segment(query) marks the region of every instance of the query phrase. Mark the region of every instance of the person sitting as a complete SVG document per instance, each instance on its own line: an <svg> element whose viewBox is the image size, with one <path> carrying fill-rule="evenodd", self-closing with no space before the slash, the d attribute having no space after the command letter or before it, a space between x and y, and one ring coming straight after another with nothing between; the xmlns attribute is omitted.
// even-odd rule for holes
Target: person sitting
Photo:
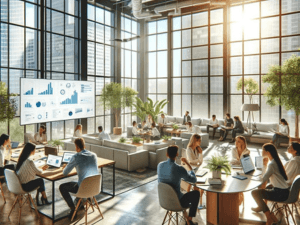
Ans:
<svg viewBox="0 0 300 225"><path fill-rule="evenodd" d="M229 131L233 129L234 123L232 118L230 118L230 114L228 113L226 113L225 118L225 127L227 128L222 127L224 128L219 127L218 129L220 129L220 139L218 140L222 141L225 140Z"/></svg>
<svg viewBox="0 0 300 225"><path fill-rule="evenodd" d="M273 136L271 143L273 143L276 147L277 148L279 147L280 143L287 143L289 140L289 126L287 121L283 118L281 120L280 118L279 132L275 132L275 134Z"/></svg>
<svg viewBox="0 0 300 225"><path fill-rule="evenodd" d="M213 128L213 140L215 135L216 130L219 126L218 122L219 123L217 119L216 120L216 115L212 115L212 118L209 122L207 126L207 132L209 135L209 128Z"/></svg>
<svg viewBox="0 0 300 225"><path fill-rule="evenodd" d="M145 120L141 122L140 127L142 130L147 130L148 128L146 124L146 120Z"/></svg>
<svg viewBox="0 0 300 225"><path fill-rule="evenodd" d="M263 151L262 155L270 160L269 165L267 160L264 160L264 164L267 168L265 174L263 175L262 182L263 184L269 180L272 186L269 186L265 189L257 189L252 191L252 195L258 206L257 208L251 208L253 211L258 212L263 211L267 218L267 224L277 224L278 220L275 215L271 213L267 205L264 200L277 201L281 202L287 200L290 192L288 183L287 182L288 178L286 172L278 155L276 148L273 144L268 143L263 145Z"/></svg>
<svg viewBox="0 0 300 225"><path fill-rule="evenodd" d="M233 165L241 165L241 161L240 163L241 158L245 156L250 155L250 150L247 149L247 143L245 137L241 136L237 136L235 139L235 146L232 150L232 156L230 164Z"/></svg>
<svg viewBox="0 0 300 225"><path fill-rule="evenodd" d="M191 117L189 115L189 111L186 111L184 116L183 119L183 125L186 125L187 122L191 121Z"/></svg>
<svg viewBox="0 0 300 225"><path fill-rule="evenodd" d="M193 133L194 132L194 128L192 122L188 122L187 121L186 128L189 133Z"/></svg>
<svg viewBox="0 0 300 225"><path fill-rule="evenodd" d="M300 175L300 143L296 142L292 142L289 146L288 149L288 153L292 154L292 158L285 164L285 168L288 179L287 183L290 185L292 184L294 180L297 175Z"/></svg>
<svg viewBox="0 0 300 225"><path fill-rule="evenodd" d="M173 187L177 194L181 204L185 208L191 206L189 212L189 217L188 219L191 225L195 225L194 224L191 219L196 216L197 207L199 203L200 195L199 191L195 190L184 194L180 191L180 185L182 179L187 182L194 183L197 181L196 176L191 166L188 162L186 158L181 158L181 160L184 164L186 168L175 163L175 160L178 155L178 146L174 145L170 145L167 150L167 154L168 160L159 163L157 169L158 179L158 183L165 183L170 185Z"/></svg>
<svg viewBox="0 0 300 225"><path fill-rule="evenodd" d="M188 162L193 166L200 167L203 161L203 157L201 145L201 136L197 134L194 134L190 139L190 140L187 147L186 152Z"/></svg>
<svg viewBox="0 0 300 225"><path fill-rule="evenodd" d="M78 124L75 129L73 136L74 137L82 137L82 125L80 124Z"/></svg>
<svg viewBox="0 0 300 225"><path fill-rule="evenodd" d="M137 126L137 122L135 121L133 121L133 125L132 132L133 136L139 136L139 134L140 134L138 129Z"/></svg>
<svg viewBox="0 0 300 225"><path fill-rule="evenodd" d="M46 127L43 125L41 125L39 129L39 133L38 131L34 136L34 138L31 142L38 145L41 144L45 144L43 143L47 142Z"/></svg>
<svg viewBox="0 0 300 225"><path fill-rule="evenodd" d="M153 122L151 127L152 129L151 141L152 140L160 140L160 133L156 127L156 126L155 122Z"/></svg>
<svg viewBox="0 0 300 225"><path fill-rule="evenodd" d="M99 136L98 134L98 139L101 140L111 140L111 138L109 134L104 131L102 126L98 126Z"/></svg>
<svg viewBox="0 0 300 225"><path fill-rule="evenodd" d="M14 170L14 165L12 164L7 164L5 159L7 155L10 156L11 156L12 152L11 151L11 141L9 135L3 134L0 137L0 176L3 176L4 174L4 169L9 169Z"/></svg>
<svg viewBox="0 0 300 225"><path fill-rule="evenodd" d="M237 133L244 133L244 128L240 119L239 116L234 116L234 126L232 130L232 140L229 142L231 143L235 142L235 138ZM226 136L224 136L224 141L226 138Z"/></svg>
<svg viewBox="0 0 300 225"><path fill-rule="evenodd" d="M46 196L44 179L43 178L39 178L35 179L36 175L52 175L57 173L61 171L61 169L51 170L52 171L42 172L48 169L48 166L46 165L42 167L42 170L36 167L35 162L34 164L33 160L29 157L35 155L36 145L32 143L26 143L21 153L16 166L16 173L18 176L24 191L29 192L36 189L37 188L36 198L36 202L38 206L51 204L52 202L48 201ZM39 193L41 193L41 204L39 201Z"/></svg>
<svg viewBox="0 0 300 225"><path fill-rule="evenodd" d="M149 114L147 118L146 123L147 128L151 128L153 121L153 119L151 115Z"/></svg>
<svg viewBox="0 0 300 225"><path fill-rule="evenodd" d="M78 175L78 182L73 182L64 183L59 186L60 193L68 205L71 210L69 216L71 219L75 210L75 205L71 197L70 193L77 193L78 189L79 189L80 185L85 178L99 174L98 169L97 157L96 154L85 149L85 142L83 138L77 138L75 141L75 149L77 153L73 155L68 164L64 165L63 176L67 176L75 167Z"/></svg>
<svg viewBox="0 0 300 225"><path fill-rule="evenodd" d="M166 119L164 114L161 114L161 117L158 118L158 121L159 131L162 135L163 133L163 129L164 127L167 123L167 119Z"/></svg>

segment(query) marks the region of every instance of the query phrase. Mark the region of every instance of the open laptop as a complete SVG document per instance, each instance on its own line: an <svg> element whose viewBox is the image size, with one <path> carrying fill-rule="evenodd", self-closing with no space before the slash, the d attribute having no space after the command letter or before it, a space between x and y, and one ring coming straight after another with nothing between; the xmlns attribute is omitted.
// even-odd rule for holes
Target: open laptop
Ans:
<svg viewBox="0 0 300 225"><path fill-rule="evenodd" d="M69 163L71 159L73 156L74 154L75 156L76 152L64 152L63 159L62 158L62 163Z"/></svg>
<svg viewBox="0 0 300 225"><path fill-rule="evenodd" d="M46 163L49 167L50 169L53 168L60 168L62 163L62 158L63 158L62 156L58 156L49 154L47 159Z"/></svg>
<svg viewBox="0 0 300 225"><path fill-rule="evenodd" d="M19 142L11 142L11 148L13 149L18 148L19 144Z"/></svg>
<svg viewBox="0 0 300 225"><path fill-rule="evenodd" d="M250 156L245 157L241 158L240 162L241 162L242 167L245 174L253 176L258 176L262 174L262 172L261 171L255 170L255 169L254 165Z"/></svg>

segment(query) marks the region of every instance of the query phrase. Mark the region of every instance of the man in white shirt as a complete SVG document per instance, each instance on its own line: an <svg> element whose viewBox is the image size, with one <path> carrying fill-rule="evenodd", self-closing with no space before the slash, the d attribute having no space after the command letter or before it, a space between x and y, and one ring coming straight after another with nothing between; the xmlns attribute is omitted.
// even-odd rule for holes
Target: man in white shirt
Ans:
<svg viewBox="0 0 300 225"><path fill-rule="evenodd" d="M208 125L207 126L207 133L209 133L209 128L213 128L213 140L215 135L216 130L219 126L218 121L216 118L216 115L212 115L212 119L210 120Z"/></svg>
<svg viewBox="0 0 300 225"><path fill-rule="evenodd" d="M103 130L102 126L99 126L98 128L99 134L98 139L101 140L111 140L111 139L108 133L107 133Z"/></svg>
<svg viewBox="0 0 300 225"><path fill-rule="evenodd" d="M152 130L152 135L151 139L154 140L160 140L160 132L158 130L155 126L156 125L154 121L151 126Z"/></svg>
<svg viewBox="0 0 300 225"><path fill-rule="evenodd" d="M162 135L163 133L163 129L164 125L168 124L167 123L167 119L166 119L164 114L161 114L161 117L158 118L159 131Z"/></svg>

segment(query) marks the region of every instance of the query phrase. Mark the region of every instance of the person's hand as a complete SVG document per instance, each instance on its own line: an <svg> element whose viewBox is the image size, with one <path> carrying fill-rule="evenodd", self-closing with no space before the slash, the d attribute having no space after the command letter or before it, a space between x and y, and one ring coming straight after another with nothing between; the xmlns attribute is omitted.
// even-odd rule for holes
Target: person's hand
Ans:
<svg viewBox="0 0 300 225"><path fill-rule="evenodd" d="M203 152L202 148L199 146L197 148L200 154L204 153Z"/></svg>
<svg viewBox="0 0 300 225"><path fill-rule="evenodd" d="M47 170L49 167L48 165L44 165L42 168L43 171Z"/></svg>
<svg viewBox="0 0 300 225"><path fill-rule="evenodd" d="M269 159L267 158L263 158L263 165L266 166L267 166L267 165L269 161Z"/></svg>
<svg viewBox="0 0 300 225"><path fill-rule="evenodd" d="M67 165L68 164L64 164L62 167L63 170Z"/></svg>
<svg viewBox="0 0 300 225"><path fill-rule="evenodd" d="M186 158L182 157L181 160L184 164L188 164L188 162Z"/></svg>

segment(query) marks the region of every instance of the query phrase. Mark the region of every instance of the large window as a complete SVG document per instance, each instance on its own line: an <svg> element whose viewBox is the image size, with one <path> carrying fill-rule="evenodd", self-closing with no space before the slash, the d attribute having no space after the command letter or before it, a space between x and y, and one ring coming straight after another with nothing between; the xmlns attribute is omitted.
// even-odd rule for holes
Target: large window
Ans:
<svg viewBox="0 0 300 225"><path fill-rule="evenodd" d="M161 20L147 23L147 27L148 59L148 64L147 62L148 70L148 97L154 101L160 100L167 99L168 85L168 50L167 52L168 46L168 19L163 19L165 20ZM164 112L167 112L167 107L165 107Z"/></svg>
<svg viewBox="0 0 300 225"><path fill-rule="evenodd" d="M111 132L111 114L110 110L105 111L99 102L99 97L103 88L105 84L113 81L114 71L113 63L114 59L114 41L113 43L114 35L114 14L108 10L98 6L94 6L89 4L88 7L88 20L87 25L88 33L87 37L88 41L87 45L88 49L88 80L95 81L96 89L96 118L88 118L88 133L93 133L98 131L97 127L101 125L107 132Z"/></svg>
<svg viewBox="0 0 300 225"><path fill-rule="evenodd" d="M139 47L140 39L136 39L126 42L121 42L121 81L122 85L126 87L130 87L139 92L139 86L140 77L138 71L138 63ZM121 35L122 39L132 38L138 36L140 33L139 24L132 18L122 15L121 18ZM137 116L133 116L130 109L126 108L125 111L122 111L122 119L121 119L123 131L126 131L127 126L132 126L132 122L137 120Z"/></svg>
<svg viewBox="0 0 300 225"><path fill-rule="evenodd" d="M171 96L173 115L180 116L187 110L191 112L192 117L199 117L206 118L213 114L217 115L219 118L223 116L223 23L223 9L218 9L172 18L172 76L171 80L172 84L172 98Z"/></svg>
<svg viewBox="0 0 300 225"><path fill-rule="evenodd" d="M245 94L243 90L237 92L236 85L239 79L253 78L259 84L259 91L253 98L253 103L260 104L260 111L254 113L255 121L272 122L278 122L280 117L286 118L290 123L290 133L293 134L295 129L294 125L295 115L293 111L287 111L282 107L272 107L266 104L266 97L263 95L268 85L261 82L261 78L268 72L269 65L283 65L284 61L293 54L299 55L300 37L300 30L299 26L300 14L300 6L297 1L281 0L271 0L230 7L229 27L230 31L230 42L229 46L230 52L230 106L232 114L242 116L245 121L247 118L247 113L242 114L240 107L243 103L249 103L249 97Z"/></svg>

